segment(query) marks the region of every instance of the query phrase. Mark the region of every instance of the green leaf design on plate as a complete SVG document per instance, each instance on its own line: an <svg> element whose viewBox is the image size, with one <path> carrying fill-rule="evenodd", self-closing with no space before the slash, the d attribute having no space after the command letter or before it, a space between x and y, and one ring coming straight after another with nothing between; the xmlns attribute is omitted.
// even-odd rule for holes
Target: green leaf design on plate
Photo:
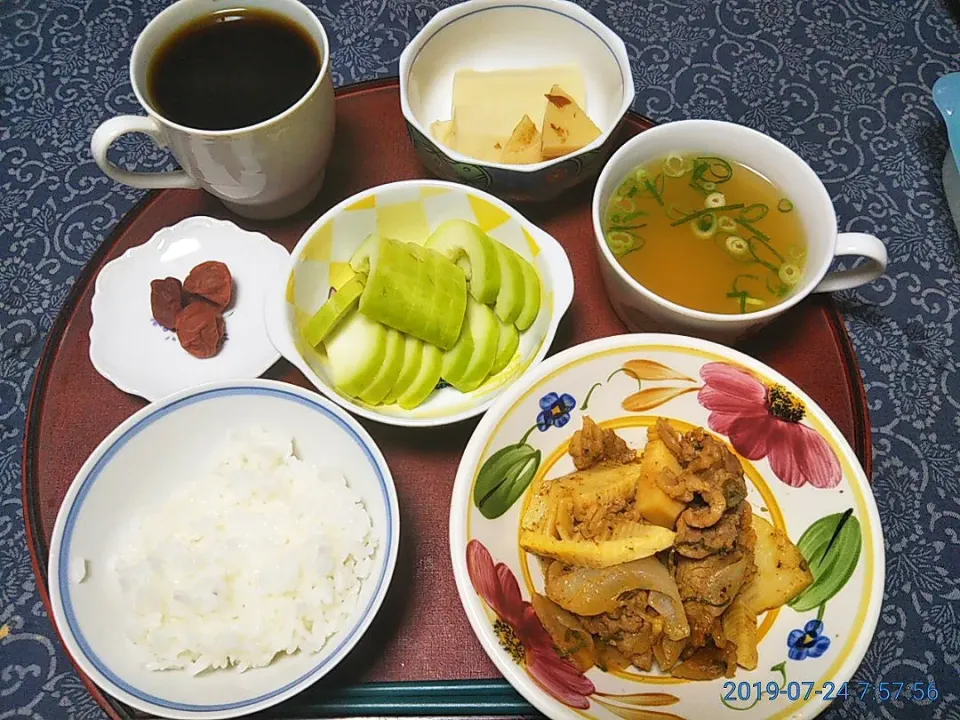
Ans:
<svg viewBox="0 0 960 720"><path fill-rule="evenodd" d="M861 550L862 538L860 525L851 508L845 512L828 515L815 522L803 533L797 545L809 566L814 579L810 586L788 602L789 606L798 612L808 611L824 604L838 593L850 579L858 563Z"/></svg>
<svg viewBox="0 0 960 720"><path fill-rule="evenodd" d="M483 515L489 519L494 519L504 514L516 501L528 487L539 467L542 455L540 451L523 442L507 446L491 455L481 468L474 489L474 502Z"/></svg>

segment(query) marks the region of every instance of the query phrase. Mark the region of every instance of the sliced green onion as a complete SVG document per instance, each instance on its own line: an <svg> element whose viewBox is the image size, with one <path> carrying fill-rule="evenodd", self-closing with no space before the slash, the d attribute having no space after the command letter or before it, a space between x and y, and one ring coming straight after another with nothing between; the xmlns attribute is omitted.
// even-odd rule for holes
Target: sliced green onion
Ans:
<svg viewBox="0 0 960 720"><path fill-rule="evenodd" d="M778 297L784 297L789 291L789 287L780 281L777 276L768 276L765 284L770 293ZM773 287L770 280L776 280L777 284L777 287Z"/></svg>
<svg viewBox="0 0 960 720"><path fill-rule="evenodd" d="M801 278L801 271L799 267L791 263L783 263L778 270L778 277L784 285L791 286L795 285Z"/></svg>
<svg viewBox="0 0 960 720"><path fill-rule="evenodd" d="M726 297L739 300L740 305L740 309L741 313L746 312L745 301L747 297L749 297L747 293L742 291L735 291L726 294Z"/></svg>
<svg viewBox="0 0 960 720"><path fill-rule="evenodd" d="M806 255L806 250L796 245L792 245L786 249L786 255L792 260L799 261L804 259Z"/></svg>
<svg viewBox="0 0 960 720"><path fill-rule="evenodd" d="M614 255L619 259L623 257L629 253L642 248L645 243L644 239L627 232L621 231L613 231L606 234L607 243Z"/></svg>
<svg viewBox="0 0 960 720"><path fill-rule="evenodd" d="M753 238L775 256L779 262L784 262L783 256L775 249L771 243L770 238L746 221L741 218L737 218L736 222L752 234ZM773 267L772 270L776 271L777 267Z"/></svg>
<svg viewBox="0 0 960 720"><path fill-rule="evenodd" d="M610 209L611 211L618 210L624 213L630 213L636 211L636 204L632 198L627 196L619 195L614 197Z"/></svg>
<svg viewBox="0 0 960 720"><path fill-rule="evenodd" d="M740 301L741 312L746 312L746 299L751 297L748 292L740 290L738 287L738 283L741 278L757 281L761 280L758 276L751 274L739 274L733 279L732 292L727 293L727 297L736 298Z"/></svg>
<svg viewBox="0 0 960 720"><path fill-rule="evenodd" d="M740 305L740 313L747 313L747 306L762 306L765 304L763 300L750 296L746 291L734 291L726 294L726 297L736 299Z"/></svg>
<svg viewBox="0 0 960 720"><path fill-rule="evenodd" d="M639 217L648 216L647 212L638 209L637 211L621 213L611 213L609 217L611 224L617 225L624 224Z"/></svg>
<svg viewBox="0 0 960 720"><path fill-rule="evenodd" d="M768 214L769 210L768 205L761 203L755 203L744 208L740 213L740 217L743 221L752 223L761 220Z"/></svg>
<svg viewBox="0 0 960 720"><path fill-rule="evenodd" d="M661 207L665 205L662 195L664 189L665 179L663 173L658 173L652 181L648 178L644 179L643 183L647 190L654 198Z"/></svg>
<svg viewBox="0 0 960 720"><path fill-rule="evenodd" d="M734 220L726 216L722 216L718 218L718 229L722 231L731 233L736 230L737 226Z"/></svg>
<svg viewBox="0 0 960 720"><path fill-rule="evenodd" d="M709 212L698 217L695 221L690 224L693 232L697 237L705 239L713 236L717 229L717 223L716 214Z"/></svg>
<svg viewBox="0 0 960 720"><path fill-rule="evenodd" d="M639 185L643 185L645 181L648 177L648 172L643 168L637 168L634 172L633 178L635 182Z"/></svg>
<svg viewBox="0 0 960 720"><path fill-rule="evenodd" d="M726 250L732 255L736 257L741 257L746 255L749 253L750 249L749 243L743 238L735 235L731 235L726 238L725 245Z"/></svg>
<svg viewBox="0 0 960 720"><path fill-rule="evenodd" d="M722 183L728 181L732 176L733 171L731 165L725 160L719 157L707 156L695 158L706 166L701 172L700 177L706 178L707 182L718 183Z"/></svg>
<svg viewBox="0 0 960 720"><path fill-rule="evenodd" d="M726 204L726 200L724 194L717 192L715 192L710 194L706 197L704 202L706 208L715 208L720 207Z"/></svg>
<svg viewBox="0 0 960 720"><path fill-rule="evenodd" d="M726 297L734 299L738 301L740 305L740 313L747 313L747 306L762 306L766 303L761 299L750 296L746 291L735 291L726 294Z"/></svg>
<svg viewBox="0 0 960 720"><path fill-rule="evenodd" d="M711 182L703 182L699 185L704 190L710 192L715 191L717 187L717 183Z"/></svg>
<svg viewBox="0 0 960 720"><path fill-rule="evenodd" d="M692 164L677 153L671 153L663 160L663 171L665 175L676 178L684 175L692 169Z"/></svg>
<svg viewBox="0 0 960 720"><path fill-rule="evenodd" d="M632 246L635 242L635 237L630 233L623 231L612 231L607 234L607 242L612 251L616 254Z"/></svg>
<svg viewBox="0 0 960 720"><path fill-rule="evenodd" d="M779 266L772 263L760 257L757 252L758 247L770 250L771 247L755 236L747 237L747 242L750 248L750 253L754 260L774 274L778 272Z"/></svg>
<svg viewBox="0 0 960 720"><path fill-rule="evenodd" d="M717 212L725 210L738 209L744 206L741 204L734 204L701 210L691 213L671 223L671 226L676 226L697 218L705 214L714 214Z"/></svg>
<svg viewBox="0 0 960 720"><path fill-rule="evenodd" d="M681 208L675 204L671 204L666 210L665 212L668 218L672 220L679 220L691 214L691 213Z"/></svg>
<svg viewBox="0 0 960 720"><path fill-rule="evenodd" d="M778 202L777 209L783 213L787 213L793 210L793 204L789 199L783 198Z"/></svg>

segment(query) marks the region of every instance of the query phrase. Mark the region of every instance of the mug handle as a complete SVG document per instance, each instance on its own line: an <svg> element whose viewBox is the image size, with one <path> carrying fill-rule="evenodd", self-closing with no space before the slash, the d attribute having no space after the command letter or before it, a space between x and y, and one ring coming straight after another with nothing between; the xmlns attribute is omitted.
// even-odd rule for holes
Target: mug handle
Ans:
<svg viewBox="0 0 960 720"><path fill-rule="evenodd" d="M112 143L124 134L137 132L149 135L159 147L166 149L167 145L160 127L152 118L142 116L122 115L110 119L101 124L94 133L91 142L91 149L94 159L105 174L115 181L132 187L148 189L171 188L199 188L198 183L182 170L166 172L149 173L128 171L117 166L108 159L107 152Z"/></svg>
<svg viewBox="0 0 960 720"><path fill-rule="evenodd" d="M882 275L886 268L888 260L886 248L877 237L864 233L840 233L837 238L835 256L863 256L867 261L855 268L831 272L814 288L813 292L830 292L858 287L873 281Z"/></svg>

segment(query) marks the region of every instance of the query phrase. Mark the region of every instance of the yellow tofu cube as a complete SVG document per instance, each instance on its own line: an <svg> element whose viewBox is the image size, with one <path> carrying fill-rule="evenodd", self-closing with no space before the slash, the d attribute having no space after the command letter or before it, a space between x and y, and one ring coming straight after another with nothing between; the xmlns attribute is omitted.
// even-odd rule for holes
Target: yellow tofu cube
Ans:
<svg viewBox="0 0 960 720"><path fill-rule="evenodd" d="M506 138L519 118L526 114L535 122L542 119L546 104L545 96L553 85L559 85L583 107L586 99L586 88L582 71L575 64L550 67L480 71L465 69L459 70L454 74L451 113L461 107L482 103L487 103L499 109L498 116L492 121L507 124L495 124L492 130Z"/></svg>
<svg viewBox="0 0 960 720"><path fill-rule="evenodd" d="M452 147L459 152L477 160L492 162L500 162L501 153L510 131L509 126L504 129L499 108L494 105L469 105L457 107L454 112L452 132L454 136Z"/></svg>

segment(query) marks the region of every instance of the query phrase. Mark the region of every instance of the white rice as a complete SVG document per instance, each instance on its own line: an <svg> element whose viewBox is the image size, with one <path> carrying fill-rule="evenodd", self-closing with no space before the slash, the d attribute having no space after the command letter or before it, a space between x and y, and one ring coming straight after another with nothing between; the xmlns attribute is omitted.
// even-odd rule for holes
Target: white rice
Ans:
<svg viewBox="0 0 960 720"><path fill-rule="evenodd" d="M240 671L267 665L280 653L316 652L349 621L357 608L362 582L370 574L378 541L365 507L338 470L311 466L294 456L293 440L255 429L230 441L207 474L200 473L179 487L170 498L134 523L113 563L126 611L125 626L128 638L146 654L145 667L154 670L184 668L193 674L214 668L234 667Z"/></svg>

